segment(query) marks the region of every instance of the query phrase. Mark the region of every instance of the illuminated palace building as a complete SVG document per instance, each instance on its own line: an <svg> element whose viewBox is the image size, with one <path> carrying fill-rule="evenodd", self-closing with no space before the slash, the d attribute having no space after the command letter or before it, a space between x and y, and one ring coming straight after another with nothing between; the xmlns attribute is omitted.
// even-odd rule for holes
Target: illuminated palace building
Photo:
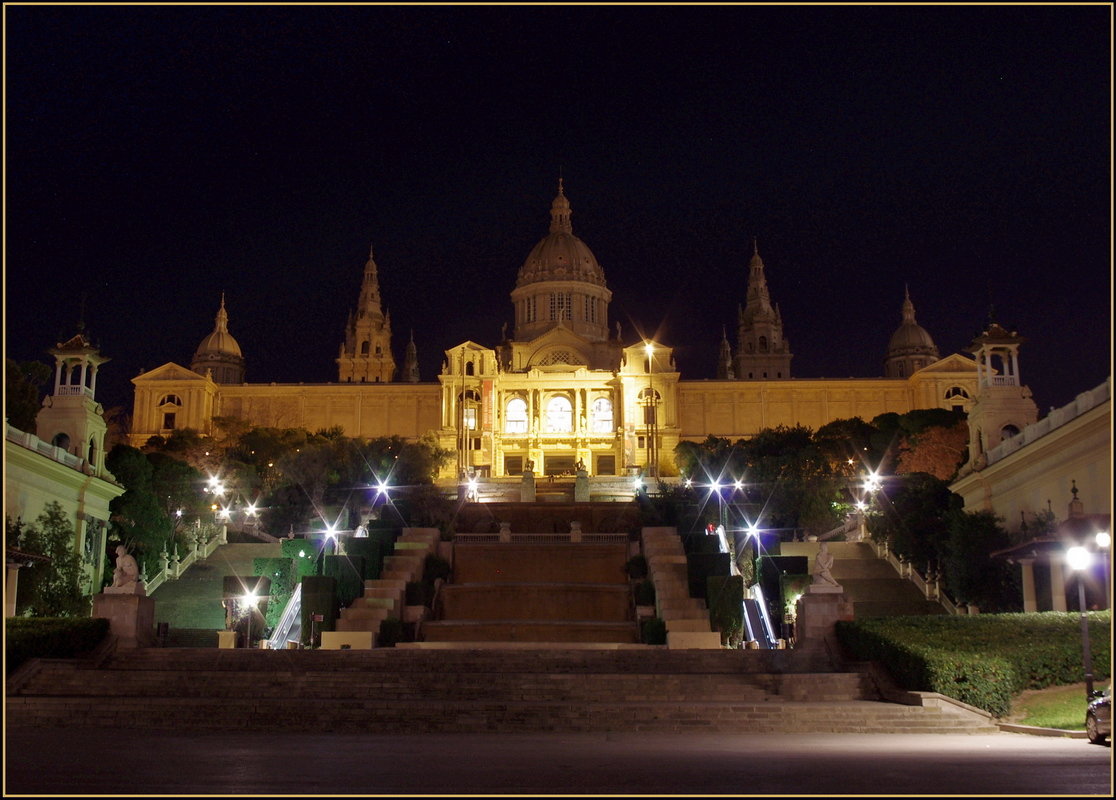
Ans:
<svg viewBox="0 0 1116 800"><path fill-rule="evenodd" d="M979 416L978 396L983 374L1000 394L982 423L981 447L994 448L1005 431L1018 430L1035 420L1036 409L1018 378L1015 334L991 332L975 344L976 359L956 353L941 358L931 336L917 322L909 295L902 300L902 320L883 353L883 377L863 379L817 379L792 376L792 350L779 309L769 294L763 261L754 244L748 265L747 296L739 311L735 350L722 333L717 379L685 380L676 369L670 345L656 341L623 342L619 324L609 325L611 295L602 268L590 248L572 232L571 205L560 183L551 207L549 232L534 246L519 270L510 296L515 324L494 347L467 340L448 349L437 381L420 380L413 337L406 347L401 369L393 356L391 318L382 308L377 264L369 253L356 310L350 315L337 359L338 382L312 385L244 382L246 360L230 331L223 295L214 330L202 340L188 368L172 362L137 376L131 443L141 447L150 437L186 427L211 435L213 416L237 416L255 425L317 429L339 426L350 436L367 438L397 435L413 441L429 432L458 456L441 477L449 482L465 474L496 477L521 475L528 468L539 474L570 474L581 464L591 477L639 473L674 476L673 449L680 440L700 441L711 435L735 441L769 427L800 424L816 429L832 420L935 407L963 409Z"/></svg>

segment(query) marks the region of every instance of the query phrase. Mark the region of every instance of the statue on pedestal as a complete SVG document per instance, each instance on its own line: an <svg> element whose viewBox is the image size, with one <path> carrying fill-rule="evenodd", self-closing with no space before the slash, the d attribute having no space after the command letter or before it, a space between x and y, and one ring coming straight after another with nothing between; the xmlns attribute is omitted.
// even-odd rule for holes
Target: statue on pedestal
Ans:
<svg viewBox="0 0 1116 800"><path fill-rule="evenodd" d="M812 573L812 583L816 585L827 585L836 587L840 585L832 575L831 571L834 561L834 556L829 552L827 543L822 542L820 546L819 552L815 560L814 567Z"/></svg>
<svg viewBox="0 0 1116 800"><path fill-rule="evenodd" d="M105 588L104 593L109 594L131 594L146 596L146 592L143 583L140 579L138 566L136 560L128 552L124 544L116 547L116 564L113 575L113 582L111 586Z"/></svg>

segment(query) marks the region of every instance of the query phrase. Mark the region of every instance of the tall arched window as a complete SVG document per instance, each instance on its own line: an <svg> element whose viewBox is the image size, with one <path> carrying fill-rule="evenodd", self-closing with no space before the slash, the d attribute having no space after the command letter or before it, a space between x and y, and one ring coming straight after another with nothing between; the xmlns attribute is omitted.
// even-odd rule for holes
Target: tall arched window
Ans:
<svg viewBox="0 0 1116 800"><path fill-rule="evenodd" d="M519 434L526 433L528 428L527 404L525 400L519 397L515 397L508 401L505 410L505 433L512 434Z"/></svg>
<svg viewBox="0 0 1116 800"><path fill-rule="evenodd" d="M592 407L591 430L592 433L611 433L614 429L612 401L608 398L602 397L593 401Z"/></svg>
<svg viewBox="0 0 1116 800"><path fill-rule="evenodd" d="M550 399L546 407L546 414L544 428L544 432L561 433L572 432L572 406L568 398L561 396L557 396Z"/></svg>

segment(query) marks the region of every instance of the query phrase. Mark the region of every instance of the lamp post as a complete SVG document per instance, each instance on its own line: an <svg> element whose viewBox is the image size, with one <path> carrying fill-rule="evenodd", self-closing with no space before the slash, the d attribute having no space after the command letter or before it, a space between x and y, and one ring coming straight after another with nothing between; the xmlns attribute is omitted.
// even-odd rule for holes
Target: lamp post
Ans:
<svg viewBox="0 0 1116 800"><path fill-rule="evenodd" d="M653 357L654 345L648 340L645 344L645 349L647 356L647 366L649 385L647 403L648 415L647 419L649 476L657 477L658 467L657 459L656 424L656 411L655 394L653 386Z"/></svg>
<svg viewBox="0 0 1116 800"><path fill-rule="evenodd" d="M1068 549L1066 555L1067 564L1077 575L1080 614L1082 633L1083 658L1086 688L1086 699L1091 700L1093 696L1093 678L1091 650L1086 609L1084 584L1085 572L1092 562L1092 554L1084 547L1076 546Z"/></svg>
<svg viewBox="0 0 1116 800"><path fill-rule="evenodd" d="M1097 546L1103 559L1102 566L1104 577L1104 600L1106 609L1112 609L1111 597L1109 563L1111 539L1110 534L1106 531L1102 531L1097 533L1095 538Z"/></svg>
<svg viewBox="0 0 1116 800"><path fill-rule="evenodd" d="M258 598L254 592L248 592L242 598L247 610L247 619L246 648L251 648L251 636L253 621L253 615L256 602Z"/></svg>

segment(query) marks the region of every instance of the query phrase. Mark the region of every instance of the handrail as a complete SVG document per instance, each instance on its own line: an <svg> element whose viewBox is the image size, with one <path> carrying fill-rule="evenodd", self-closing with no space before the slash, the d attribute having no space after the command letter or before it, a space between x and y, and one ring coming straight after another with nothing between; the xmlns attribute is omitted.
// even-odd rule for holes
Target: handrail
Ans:
<svg viewBox="0 0 1116 800"><path fill-rule="evenodd" d="M886 541L872 542L877 556L893 566L901 577L905 578L915 585L927 600L937 602L945 608L950 614L959 615L970 613L967 609L955 603L946 595L941 586L941 575L928 573L927 577L923 577L913 566L911 562L897 555L890 550Z"/></svg>

